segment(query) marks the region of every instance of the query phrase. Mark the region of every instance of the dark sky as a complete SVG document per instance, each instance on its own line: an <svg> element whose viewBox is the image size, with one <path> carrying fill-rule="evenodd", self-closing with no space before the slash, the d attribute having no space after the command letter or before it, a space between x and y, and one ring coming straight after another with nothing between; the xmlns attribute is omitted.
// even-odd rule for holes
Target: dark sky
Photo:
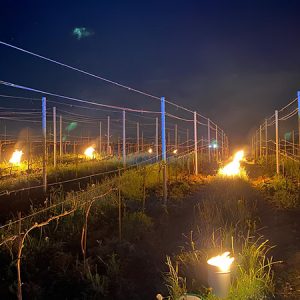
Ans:
<svg viewBox="0 0 300 300"><path fill-rule="evenodd" d="M2 0L0 6L0 40L4 41L146 91L161 96L188 107L210 117L222 126L233 143L245 143L249 131L262 119L294 98L300 85L300 1L287 0L191 1L100 1L23 1ZM0 45L0 79L78 97L98 97L106 103L121 104L127 106L158 109L160 104L151 100L134 96L128 92L105 85L98 81L31 57ZM85 27L94 34L79 40L72 35L72 30L76 27Z"/></svg>

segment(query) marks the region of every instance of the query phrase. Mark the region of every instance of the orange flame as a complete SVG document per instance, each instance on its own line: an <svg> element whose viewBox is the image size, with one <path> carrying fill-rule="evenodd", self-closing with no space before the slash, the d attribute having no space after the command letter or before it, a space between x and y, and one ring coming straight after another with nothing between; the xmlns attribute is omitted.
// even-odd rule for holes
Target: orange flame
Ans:
<svg viewBox="0 0 300 300"><path fill-rule="evenodd" d="M91 146L87 148L84 153L86 157L91 159L95 157L94 156L95 149Z"/></svg>
<svg viewBox="0 0 300 300"><path fill-rule="evenodd" d="M234 176L241 175L241 171L240 162L244 157L244 152L243 150L239 150L234 156L233 161L229 163L225 166L223 168L219 169L218 174L225 176Z"/></svg>
<svg viewBox="0 0 300 300"><path fill-rule="evenodd" d="M234 260L234 258L229 256L230 252L225 252L222 254L211 258L206 262L210 265L217 267L222 272L228 272L232 263Z"/></svg>
<svg viewBox="0 0 300 300"><path fill-rule="evenodd" d="M15 165L19 165L20 164L22 155L23 155L23 151L21 150L15 150L12 155L12 156L9 161L11 163Z"/></svg>

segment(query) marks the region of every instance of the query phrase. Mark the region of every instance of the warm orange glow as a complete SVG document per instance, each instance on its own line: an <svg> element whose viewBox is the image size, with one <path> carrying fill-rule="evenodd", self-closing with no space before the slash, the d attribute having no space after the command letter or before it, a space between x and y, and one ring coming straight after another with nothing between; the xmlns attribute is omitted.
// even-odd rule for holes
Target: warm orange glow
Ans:
<svg viewBox="0 0 300 300"><path fill-rule="evenodd" d="M229 256L230 252L225 252L222 254L211 258L206 262L210 265L217 267L222 272L228 272L232 263L234 260L234 258Z"/></svg>
<svg viewBox="0 0 300 300"><path fill-rule="evenodd" d="M152 154L153 153L153 149L151 148L149 148L148 151L149 154Z"/></svg>
<svg viewBox="0 0 300 300"><path fill-rule="evenodd" d="M243 150L239 150L234 156L233 161L229 163L225 166L223 168L219 169L218 174L226 176L234 176L241 175L241 171L240 162L244 157L244 152Z"/></svg>
<svg viewBox="0 0 300 300"><path fill-rule="evenodd" d="M91 146L87 148L84 153L86 157L91 159L94 158L95 153L94 155L95 149Z"/></svg>
<svg viewBox="0 0 300 300"><path fill-rule="evenodd" d="M174 149L173 152L173 154L177 154L178 150L176 149Z"/></svg>
<svg viewBox="0 0 300 300"><path fill-rule="evenodd" d="M10 158L9 162L15 165L19 165L21 161L21 158L23 154L23 151L21 150L15 150L12 155L11 160Z"/></svg>

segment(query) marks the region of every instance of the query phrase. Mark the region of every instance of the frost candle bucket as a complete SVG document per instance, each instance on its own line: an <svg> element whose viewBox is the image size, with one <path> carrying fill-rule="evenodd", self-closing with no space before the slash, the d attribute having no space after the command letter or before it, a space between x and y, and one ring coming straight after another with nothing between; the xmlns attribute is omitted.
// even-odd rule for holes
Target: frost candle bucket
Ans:
<svg viewBox="0 0 300 300"><path fill-rule="evenodd" d="M229 290L231 281L231 276L230 267L234 259L234 258L229 256L230 252L224 252L223 254L210 258L207 262L209 266L208 271L208 284L212 289L212 293L218 297L223 298L227 298Z"/></svg>

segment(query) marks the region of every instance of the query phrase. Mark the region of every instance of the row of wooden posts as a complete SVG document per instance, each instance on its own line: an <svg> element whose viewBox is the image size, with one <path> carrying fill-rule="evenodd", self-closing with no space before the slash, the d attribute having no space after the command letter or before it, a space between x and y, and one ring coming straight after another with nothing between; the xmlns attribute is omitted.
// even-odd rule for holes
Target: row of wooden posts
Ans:
<svg viewBox="0 0 300 300"><path fill-rule="evenodd" d="M274 122L275 128L275 146L276 168L276 173L279 174L280 172L280 161L281 153L283 152L285 156L292 156L292 158L296 157L295 161L296 160L300 161L300 93L298 93L298 113L297 117L298 121L298 143L296 143L296 139L297 135L293 129L291 132L291 142L288 142L286 138L280 140L279 133L279 116L278 110L275 110L275 118ZM252 137L251 142L251 149L252 155L256 161L263 158L267 161L270 154L271 148L269 145L269 136L271 135L267 128L272 125L268 125L268 119L265 119L264 123L257 129ZM283 149L283 151L280 150Z"/></svg>

